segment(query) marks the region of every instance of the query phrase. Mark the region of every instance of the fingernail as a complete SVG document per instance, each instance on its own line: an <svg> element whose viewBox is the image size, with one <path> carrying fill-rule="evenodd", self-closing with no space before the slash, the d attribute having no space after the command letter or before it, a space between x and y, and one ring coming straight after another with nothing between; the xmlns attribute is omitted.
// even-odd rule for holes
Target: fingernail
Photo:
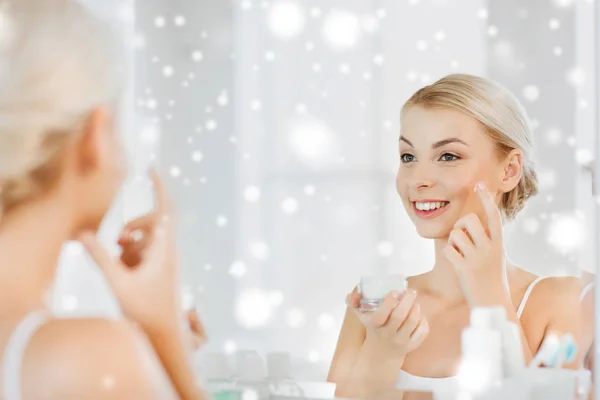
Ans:
<svg viewBox="0 0 600 400"><path fill-rule="evenodd" d="M391 294L392 298L394 299L398 299L400 297L400 293L396 291L392 291Z"/></svg>
<svg viewBox="0 0 600 400"><path fill-rule="evenodd" d="M483 191L487 189L486 185L482 182L480 181L476 183L475 188L474 187L475 192Z"/></svg>

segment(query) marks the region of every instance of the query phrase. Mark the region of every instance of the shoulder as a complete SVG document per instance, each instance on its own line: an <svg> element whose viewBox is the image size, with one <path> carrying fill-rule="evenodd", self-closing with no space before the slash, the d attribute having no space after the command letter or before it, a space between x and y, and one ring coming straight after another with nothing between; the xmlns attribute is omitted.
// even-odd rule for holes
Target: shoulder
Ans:
<svg viewBox="0 0 600 400"><path fill-rule="evenodd" d="M546 277L538 283L538 293L557 299L562 299L575 297L578 298L583 288L583 282L577 277L566 276L562 277Z"/></svg>
<svg viewBox="0 0 600 400"><path fill-rule="evenodd" d="M531 308L536 308L538 312L545 310L550 313L554 313L563 309L572 307L579 304L579 300L583 286L581 280L576 277L564 276L566 277L545 277L538 282L532 291L530 297Z"/></svg>
<svg viewBox="0 0 600 400"><path fill-rule="evenodd" d="M33 337L25 353L22 374L22 387L26 398L35 398L52 393L54 398L74 398L83 393L109 396L123 398L146 398L150 399L168 395L169 385L158 361L144 335L128 321L99 318L86 318L84 319L56 319L43 326ZM168 391L161 395L160 390Z"/></svg>
<svg viewBox="0 0 600 400"><path fill-rule="evenodd" d="M579 329L581 319L580 298L582 288L582 284L579 278L575 277L547 277L538 282L535 288L531 293L530 298L523 314L524 319L530 321L535 321L536 325L540 325L544 327L545 332L554 329L558 331L569 331L576 328Z"/></svg>

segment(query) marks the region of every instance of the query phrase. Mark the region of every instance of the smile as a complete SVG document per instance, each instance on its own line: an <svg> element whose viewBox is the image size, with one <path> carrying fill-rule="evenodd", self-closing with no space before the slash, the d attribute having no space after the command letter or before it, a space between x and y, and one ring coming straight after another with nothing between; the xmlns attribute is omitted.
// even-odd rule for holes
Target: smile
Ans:
<svg viewBox="0 0 600 400"><path fill-rule="evenodd" d="M413 201L412 204L416 215L422 218L434 218L438 216L444 212L448 206L449 202L445 201Z"/></svg>

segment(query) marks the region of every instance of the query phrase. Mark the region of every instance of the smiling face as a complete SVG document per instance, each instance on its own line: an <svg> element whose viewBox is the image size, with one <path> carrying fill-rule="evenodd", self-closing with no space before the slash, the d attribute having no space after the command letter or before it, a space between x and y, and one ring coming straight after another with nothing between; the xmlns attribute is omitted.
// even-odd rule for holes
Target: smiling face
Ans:
<svg viewBox="0 0 600 400"><path fill-rule="evenodd" d="M434 239L447 237L458 219L467 214L474 213L483 219L484 213L478 197L474 190L475 184L480 181L484 182L492 193L498 193L505 178L505 165L499 158L495 144L478 121L467 115L451 109L427 108L420 106L410 106L403 114L399 146L400 154L400 165L397 176L397 190L410 217L422 237Z"/></svg>

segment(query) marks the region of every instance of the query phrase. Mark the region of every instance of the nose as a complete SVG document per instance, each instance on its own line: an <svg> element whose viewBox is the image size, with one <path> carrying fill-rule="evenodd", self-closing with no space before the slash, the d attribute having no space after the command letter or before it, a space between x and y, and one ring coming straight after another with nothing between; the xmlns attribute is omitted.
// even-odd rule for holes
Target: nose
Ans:
<svg viewBox="0 0 600 400"><path fill-rule="evenodd" d="M435 182L434 176L431 167L425 163L421 163L414 166L412 173L411 185L415 191L421 191L433 187Z"/></svg>

